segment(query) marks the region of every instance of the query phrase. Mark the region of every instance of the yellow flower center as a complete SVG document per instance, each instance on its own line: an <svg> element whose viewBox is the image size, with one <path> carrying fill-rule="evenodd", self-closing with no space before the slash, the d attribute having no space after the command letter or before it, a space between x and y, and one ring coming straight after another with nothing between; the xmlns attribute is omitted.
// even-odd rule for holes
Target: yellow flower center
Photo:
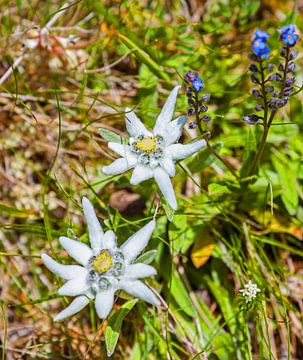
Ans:
<svg viewBox="0 0 303 360"><path fill-rule="evenodd" d="M145 138L144 138L141 140L136 141L135 146L140 150L144 152L149 153L154 152L156 149L157 144L156 141L156 137L150 136Z"/></svg>
<svg viewBox="0 0 303 360"><path fill-rule="evenodd" d="M104 273L108 271L113 265L113 260L108 250L102 250L100 254L92 261L93 268L100 273Z"/></svg>

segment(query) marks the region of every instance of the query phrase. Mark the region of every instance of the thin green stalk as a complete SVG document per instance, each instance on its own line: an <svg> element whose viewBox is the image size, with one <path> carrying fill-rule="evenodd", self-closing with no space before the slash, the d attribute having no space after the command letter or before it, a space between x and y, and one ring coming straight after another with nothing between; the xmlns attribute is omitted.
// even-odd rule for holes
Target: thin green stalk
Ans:
<svg viewBox="0 0 303 360"><path fill-rule="evenodd" d="M7 342L8 324L7 318L5 310L5 304L3 303L1 303L1 308L3 320L4 326L3 344L2 345L2 360L4 360L5 359L6 345Z"/></svg>

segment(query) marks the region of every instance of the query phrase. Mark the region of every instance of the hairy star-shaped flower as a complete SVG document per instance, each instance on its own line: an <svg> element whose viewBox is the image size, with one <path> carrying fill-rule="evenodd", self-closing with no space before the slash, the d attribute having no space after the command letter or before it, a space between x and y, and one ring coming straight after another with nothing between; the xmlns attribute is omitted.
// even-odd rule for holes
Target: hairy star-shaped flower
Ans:
<svg viewBox="0 0 303 360"><path fill-rule="evenodd" d="M98 316L103 319L108 316L113 306L115 292L119 290L123 290L135 297L141 298L147 302L155 305L159 305L159 301L152 290L144 284L138 279L148 277L156 274L156 270L152 266L141 263L133 263L136 258L147 245L155 227L155 220L151 221L133 235L118 248L114 232L110 230L104 233L95 213L94 208L87 198L84 197L82 201L84 213L87 223L89 235L90 247L82 242L73 240L66 237L60 237L59 242L72 258L76 260L81 266L77 265L62 265L45 254L40 255L48 269L67 281L58 291L59 295L72 296L76 297L68 307L55 316L56 321L61 320L78 312L82 309L93 299L95 299L95 305Z"/></svg>
<svg viewBox="0 0 303 360"><path fill-rule="evenodd" d="M171 92L158 117L153 130L148 130L132 110L126 108L126 127L130 135L129 144L123 144L111 142L108 143L109 148L122 157L111 164L102 168L103 173L107 175L115 175L120 174L130 169L134 168L130 181L131 184L136 185L150 178L154 178L158 185L163 195L171 207L175 210L177 209L177 203L173 187L170 178L175 175L175 162L188 157L198 151L206 145L205 140L198 140L185 145L176 143L179 139L186 121L186 117L182 116L173 121L172 120L177 96L180 86L176 86Z"/></svg>

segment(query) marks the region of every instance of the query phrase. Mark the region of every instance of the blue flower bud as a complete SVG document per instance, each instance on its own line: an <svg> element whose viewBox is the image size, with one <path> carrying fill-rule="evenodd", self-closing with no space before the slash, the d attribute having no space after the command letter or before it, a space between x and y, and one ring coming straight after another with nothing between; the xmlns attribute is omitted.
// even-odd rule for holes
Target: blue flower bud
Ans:
<svg viewBox="0 0 303 360"><path fill-rule="evenodd" d="M194 89L196 92L200 92L200 91L204 90L204 86L203 82L201 78L196 78L192 83L192 85Z"/></svg>

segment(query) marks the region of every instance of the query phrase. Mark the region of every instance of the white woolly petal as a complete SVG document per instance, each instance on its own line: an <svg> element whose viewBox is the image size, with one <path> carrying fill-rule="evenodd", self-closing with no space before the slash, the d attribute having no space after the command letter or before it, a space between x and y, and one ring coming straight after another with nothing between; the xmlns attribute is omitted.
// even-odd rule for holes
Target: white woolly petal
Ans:
<svg viewBox="0 0 303 360"><path fill-rule="evenodd" d="M127 108L125 110L125 121L127 130L132 137L136 137L140 135L149 136L151 135L151 131L147 130L143 123L141 121L131 109Z"/></svg>
<svg viewBox="0 0 303 360"><path fill-rule="evenodd" d="M149 241L153 231L154 230L156 225L156 221L152 220L138 231L131 236L121 247L120 249L121 249L125 258L125 261L129 263L135 259L142 251L147 245Z"/></svg>
<svg viewBox="0 0 303 360"><path fill-rule="evenodd" d="M54 317L54 321L59 321L71 316L83 309L89 302L90 300L87 296L83 295L76 298L72 301L68 307L59 313Z"/></svg>
<svg viewBox="0 0 303 360"><path fill-rule="evenodd" d="M44 263L49 270L62 278L66 280L70 280L76 278L85 276L87 270L83 267L76 265L63 265L54 260L49 256L46 254L42 254L41 257Z"/></svg>
<svg viewBox="0 0 303 360"><path fill-rule="evenodd" d="M135 166L137 159L133 158L122 158L115 160L113 163L107 166L102 167L102 172L106 175L117 175L127 171L128 170Z"/></svg>
<svg viewBox="0 0 303 360"><path fill-rule="evenodd" d="M88 283L85 275L85 277L77 278L70 280L63 285L58 291L59 296L60 295L69 296L77 296L86 293L90 286Z"/></svg>
<svg viewBox="0 0 303 360"><path fill-rule="evenodd" d="M192 155L206 146L206 141L204 140L199 140L185 145L179 144L175 144L171 145L165 149L165 153L169 156L174 160L180 160L188 157Z"/></svg>
<svg viewBox="0 0 303 360"><path fill-rule="evenodd" d="M126 267L125 272L125 277L128 278L135 279L149 277L155 275L156 275L157 272L156 272L155 268L149 265L141 263L136 263L138 264L132 264Z"/></svg>
<svg viewBox="0 0 303 360"><path fill-rule="evenodd" d="M130 180L130 184L135 185L136 185L152 177L153 177L153 170L149 167L139 164L135 167Z"/></svg>
<svg viewBox="0 0 303 360"><path fill-rule="evenodd" d="M154 133L157 133L158 129L162 129L164 125L169 123L172 119L173 117L176 100L178 93L178 92L181 87L182 86L178 85L172 90L157 119L156 122L154 129Z"/></svg>
<svg viewBox="0 0 303 360"><path fill-rule="evenodd" d="M95 307L99 318L104 319L108 316L113 306L114 300L114 296L115 290L111 289L110 290L102 291L97 294L95 301Z"/></svg>
<svg viewBox="0 0 303 360"><path fill-rule="evenodd" d="M92 250L94 254L98 253L101 250L102 246L102 241L103 231L92 204L90 202L86 197L83 197L82 201L83 209L87 224L88 227L89 237L90 242Z"/></svg>
<svg viewBox="0 0 303 360"><path fill-rule="evenodd" d="M164 157L161 162L161 166L168 174L171 177L175 176L176 169L175 168L175 164L172 159L168 157Z"/></svg>
<svg viewBox="0 0 303 360"><path fill-rule="evenodd" d="M131 151L129 146L125 144L122 144L113 142L109 142L108 145L108 146L111 150L115 152L122 157L123 157L129 160L130 161L136 161L137 158L136 157Z"/></svg>
<svg viewBox="0 0 303 360"><path fill-rule="evenodd" d="M166 171L165 171L161 168L159 167L155 169L154 173L154 177L159 187L159 188L163 195L166 200L173 210L177 210L177 202L174 191L172 183L169 176Z"/></svg>
<svg viewBox="0 0 303 360"><path fill-rule="evenodd" d="M63 236L59 238L59 241L63 248L67 251L69 255L79 263L84 266L86 266L88 262L88 261L93 255L93 253L91 249L85 244L79 241L76 241Z"/></svg>
<svg viewBox="0 0 303 360"><path fill-rule="evenodd" d="M185 123L187 119L186 116L182 116L177 119L169 123L162 126L158 126L156 130L153 131L154 135L159 135L163 137L165 145L167 146L174 143L179 140L179 139L182 134L183 128Z"/></svg>
<svg viewBox="0 0 303 360"><path fill-rule="evenodd" d="M108 230L104 235L103 240L102 238L103 246L106 249L112 249L116 247L117 246L116 237L115 233L111 230Z"/></svg>
<svg viewBox="0 0 303 360"><path fill-rule="evenodd" d="M147 302L156 305L160 305L159 301L155 295L152 290L151 290L144 284L140 281L138 280L136 281L122 281L120 287L123 290L135 297L142 299Z"/></svg>

